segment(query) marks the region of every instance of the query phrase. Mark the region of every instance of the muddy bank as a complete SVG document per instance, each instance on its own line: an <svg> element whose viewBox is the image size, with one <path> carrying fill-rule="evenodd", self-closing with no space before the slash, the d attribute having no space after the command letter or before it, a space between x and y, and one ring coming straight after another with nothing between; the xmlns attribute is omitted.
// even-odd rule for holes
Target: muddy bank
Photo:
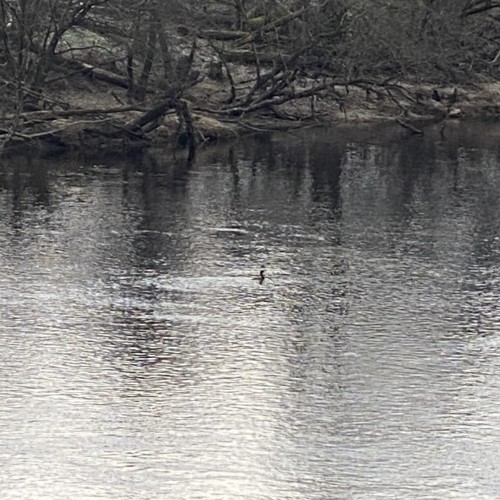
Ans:
<svg viewBox="0 0 500 500"><path fill-rule="evenodd" d="M100 82L81 82L76 87L60 89L59 94L70 110L35 111L24 113L23 120L39 121L37 132L30 137L15 137L8 151L12 152L35 149L47 154L55 154L70 150L127 154L153 147L171 149L188 147L190 143L189 133L196 134L198 148L214 142L232 140L244 134L339 124L350 125L384 122L395 122L409 134L424 134L427 125L439 123L444 130L451 121L499 119L500 115L500 83L485 83L463 87L405 84L398 84L386 90L355 87L334 87L312 97L293 99L279 106L270 106L252 113L242 113L236 116L223 112L227 91L225 83L206 79L184 95L182 101L189 110L189 118L192 122L190 132L174 104L156 118L147 134L141 129L128 126L141 120L154 106L153 102L132 106L126 106L126 90Z"/></svg>

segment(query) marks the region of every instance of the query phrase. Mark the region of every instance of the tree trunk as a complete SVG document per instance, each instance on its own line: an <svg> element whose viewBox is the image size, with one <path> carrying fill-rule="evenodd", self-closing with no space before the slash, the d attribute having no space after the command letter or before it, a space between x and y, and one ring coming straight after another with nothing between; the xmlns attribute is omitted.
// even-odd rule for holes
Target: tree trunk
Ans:
<svg viewBox="0 0 500 500"><path fill-rule="evenodd" d="M156 9L154 9L150 12L149 27L147 45L143 68L142 72L138 81L136 97L141 101L145 99L147 85L152 69L155 52L157 36L159 29L159 21L156 13Z"/></svg>

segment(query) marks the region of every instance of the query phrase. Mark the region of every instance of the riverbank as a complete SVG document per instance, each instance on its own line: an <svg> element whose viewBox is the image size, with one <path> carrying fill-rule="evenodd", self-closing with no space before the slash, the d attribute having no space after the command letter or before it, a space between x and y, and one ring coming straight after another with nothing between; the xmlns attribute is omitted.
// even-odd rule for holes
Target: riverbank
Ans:
<svg viewBox="0 0 500 500"><path fill-rule="evenodd" d="M444 130L450 121L499 119L500 115L500 83L487 82L461 87L426 84L392 83L383 88L372 85L334 86L312 96L290 99L278 106L269 106L250 113L241 113L235 116L225 112L224 104L228 96L227 82L206 78L186 92L182 98L192 124L192 129L197 135L197 146L202 146L218 141L232 140L242 135L300 128L344 124L397 123L410 134L424 134L427 125L440 123ZM31 148L51 154L72 150L113 152L126 154L151 147L180 148L187 146L186 125L175 105L160 115L146 135L133 133L114 135L115 130L125 129L126 124L137 122L155 106L155 96L136 106L127 104L127 90L104 82L92 81L81 77L67 85L53 91L54 99L64 101L66 109L40 110L22 113L24 122L38 122L36 132L30 136L15 133L9 150L14 152ZM304 80L302 88L310 88L313 82ZM300 95L301 87L294 89ZM96 126L102 127L96 133Z"/></svg>
<svg viewBox="0 0 500 500"><path fill-rule="evenodd" d="M125 7L121 1L77 3L69 9L55 8L46 16L40 16L31 6L32 25L24 21L26 13L14 5L2 25L4 35L0 46L0 149L42 147L50 151L71 150L114 151L124 153L159 146L195 148L248 133L331 124L392 121L410 134L425 134L426 123L440 123L444 132L450 120L498 118L500 114L500 52L492 42L498 29L491 15L499 6L479 0L455 9L444 9L422 3L317 2L251 5L239 2L181 2L167 9L159 2L147 2Z"/></svg>

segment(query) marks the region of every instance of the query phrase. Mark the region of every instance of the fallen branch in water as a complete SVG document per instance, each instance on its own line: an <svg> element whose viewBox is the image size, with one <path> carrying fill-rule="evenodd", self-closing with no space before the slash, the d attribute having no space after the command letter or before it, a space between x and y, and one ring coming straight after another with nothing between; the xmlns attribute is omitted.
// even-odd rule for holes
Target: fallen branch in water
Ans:
<svg viewBox="0 0 500 500"><path fill-rule="evenodd" d="M416 135L422 135L425 133L421 130L416 128L409 124L410 123L405 122L399 118L397 118L396 121L404 128Z"/></svg>

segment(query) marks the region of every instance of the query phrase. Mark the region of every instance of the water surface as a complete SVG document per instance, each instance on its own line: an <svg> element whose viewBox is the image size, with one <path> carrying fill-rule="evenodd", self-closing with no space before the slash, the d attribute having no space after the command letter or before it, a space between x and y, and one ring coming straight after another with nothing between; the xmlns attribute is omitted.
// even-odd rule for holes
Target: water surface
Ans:
<svg viewBox="0 0 500 500"><path fill-rule="evenodd" d="M0 171L0 496L5 499L371 499L500 498L500 200L499 133L490 125L449 128L447 137L408 138L398 129L325 130L250 139L201 153L192 164L159 151L141 159L16 158L3 162ZM271 280L254 280L263 265Z"/></svg>

